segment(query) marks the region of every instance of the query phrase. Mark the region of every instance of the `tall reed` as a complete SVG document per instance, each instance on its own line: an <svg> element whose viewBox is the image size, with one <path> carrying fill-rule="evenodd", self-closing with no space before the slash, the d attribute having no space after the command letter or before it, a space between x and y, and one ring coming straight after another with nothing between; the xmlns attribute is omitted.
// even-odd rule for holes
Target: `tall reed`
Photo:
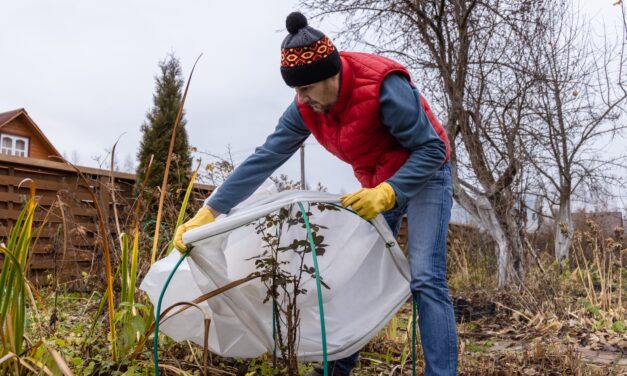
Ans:
<svg viewBox="0 0 627 376"><path fill-rule="evenodd" d="M26 303L28 288L27 281L25 277L29 255L32 236L33 221L36 207L34 182L30 181L30 190L28 198L9 235L7 244L0 247L0 251L4 256L0 273L0 337L3 356L10 352L19 355L24 349L24 337L26 322Z"/></svg>
<svg viewBox="0 0 627 376"><path fill-rule="evenodd" d="M177 116L174 124L170 141L168 153L160 195L157 214L155 231L153 239L153 246L151 256L151 265L156 261L156 255L159 238L159 232L162 213L164 201L167 189L167 184L172 156L176 135L176 131L181 119L184 105L195 67L202 54L197 59L192 68L179 106Z"/></svg>

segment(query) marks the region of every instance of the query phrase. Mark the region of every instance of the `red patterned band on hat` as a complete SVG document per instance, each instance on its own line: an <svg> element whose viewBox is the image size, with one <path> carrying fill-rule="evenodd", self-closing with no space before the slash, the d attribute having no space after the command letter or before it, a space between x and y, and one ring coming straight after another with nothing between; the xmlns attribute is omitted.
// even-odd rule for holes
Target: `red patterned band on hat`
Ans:
<svg viewBox="0 0 627 376"><path fill-rule="evenodd" d="M292 48L283 48L281 52L281 67L295 67L309 64L321 59L327 58L330 55L335 51L335 47L332 42L328 37L325 36L317 41L307 46Z"/></svg>

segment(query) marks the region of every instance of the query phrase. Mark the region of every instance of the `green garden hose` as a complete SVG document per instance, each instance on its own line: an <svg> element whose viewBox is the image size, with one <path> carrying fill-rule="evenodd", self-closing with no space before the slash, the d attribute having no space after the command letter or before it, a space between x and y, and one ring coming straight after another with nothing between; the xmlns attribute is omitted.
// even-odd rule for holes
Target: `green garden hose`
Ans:
<svg viewBox="0 0 627 376"><path fill-rule="evenodd" d="M318 302L319 306L321 330L322 342L323 358L324 376L328 376L328 363L326 333L324 314L324 309L319 271L315 246L308 217L302 203L299 202L298 205L303 216L312 253L315 272ZM153 343L153 357L154 361L155 375L159 376L158 345L159 324L162 300L166 290L174 274L177 270L182 262L189 254L193 247L190 245L187 250L180 258L168 277L165 283L158 300L157 308L155 318L155 325ZM412 296L412 366L413 370L412 375L416 376L416 301ZM273 353L273 360L274 366L276 361L276 343ZM275 339L274 331L276 324L274 321L274 312L273 315L273 339Z"/></svg>
<svg viewBox="0 0 627 376"><path fill-rule="evenodd" d="M412 376L416 376L416 319L417 313L416 300L412 293Z"/></svg>
<svg viewBox="0 0 627 376"><path fill-rule="evenodd" d="M324 376L328 376L327 346L326 335L325 323L324 316L324 308L322 298L321 286L315 246L307 214L303 206L300 202L298 204L304 219L310 244L312 251L312 255L315 271L317 291L318 302L319 306L320 318L322 341Z"/></svg>
<svg viewBox="0 0 627 376"><path fill-rule="evenodd" d="M180 258L170 274L167 279L162 290L158 300L157 308L155 316L155 325L153 343L153 354L155 373L156 376L159 376L160 372L159 372L158 349L158 338L160 317L161 307L163 297L168 286L174 274L179 267L182 262L189 254L193 246L189 245L187 250Z"/></svg>
<svg viewBox="0 0 627 376"><path fill-rule="evenodd" d="M312 254L315 271L321 327L323 354L324 376L328 376L328 368L325 324L324 317L324 310L321 291L321 286L315 246L307 214L301 202L298 203L298 204L304 219L311 248L312 248ZM180 258L168 277L161 292L158 302L155 317L155 326L153 342L153 356L155 372L155 376L159 376L158 345L159 324L162 300L166 290L174 274L177 270L182 262L189 254L193 246L189 246L187 251ZM275 324L273 324L273 329L274 331Z"/></svg>

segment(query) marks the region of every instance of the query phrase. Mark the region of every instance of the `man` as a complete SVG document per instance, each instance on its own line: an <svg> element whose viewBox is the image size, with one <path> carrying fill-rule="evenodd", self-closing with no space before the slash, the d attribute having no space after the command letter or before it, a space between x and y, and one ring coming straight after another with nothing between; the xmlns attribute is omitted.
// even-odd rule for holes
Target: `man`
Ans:
<svg viewBox="0 0 627 376"><path fill-rule="evenodd" d="M236 205L248 197L280 166L294 154L311 133L330 152L351 165L363 188L340 199L343 206L350 207L367 220L383 214L394 233L398 232L403 214L408 215L408 243L412 293L418 305L419 325L427 375L455 375L457 366L457 340L453 310L446 283L446 238L452 203L448 140L445 131L411 81L409 73L402 65L383 57L364 53L338 52L332 41L321 32L309 26L302 13L294 12L287 17L286 24L289 34L283 41L281 51L281 74L287 85L295 89L296 97L281 117L275 130L259 148L236 169L193 218L177 229L174 241L178 250L186 250L181 237L185 231L212 222L217 215L228 212ZM330 375L348 375L357 364L358 353L350 357L330 363ZM318 369L310 375L322 374L322 369Z"/></svg>

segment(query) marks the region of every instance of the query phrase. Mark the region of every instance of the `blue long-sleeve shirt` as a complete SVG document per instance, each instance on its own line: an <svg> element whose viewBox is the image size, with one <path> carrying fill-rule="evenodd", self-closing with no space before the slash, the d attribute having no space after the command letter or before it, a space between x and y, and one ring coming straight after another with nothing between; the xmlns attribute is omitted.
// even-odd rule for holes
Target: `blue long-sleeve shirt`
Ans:
<svg viewBox="0 0 627 376"><path fill-rule="evenodd" d="M395 190L397 205L401 206L421 190L429 179L441 166L445 162L446 150L444 142L439 138L429 121L420 103L420 92L403 76L396 74L391 74L384 79L380 91L380 114L382 123L404 148L408 149L411 153L404 165L387 181ZM204 203L222 213L227 213L236 205L250 196L270 175L296 152L310 134L301 117L294 100L280 118L274 132L268 136L264 144L256 149L254 153L238 166L220 187Z"/></svg>

